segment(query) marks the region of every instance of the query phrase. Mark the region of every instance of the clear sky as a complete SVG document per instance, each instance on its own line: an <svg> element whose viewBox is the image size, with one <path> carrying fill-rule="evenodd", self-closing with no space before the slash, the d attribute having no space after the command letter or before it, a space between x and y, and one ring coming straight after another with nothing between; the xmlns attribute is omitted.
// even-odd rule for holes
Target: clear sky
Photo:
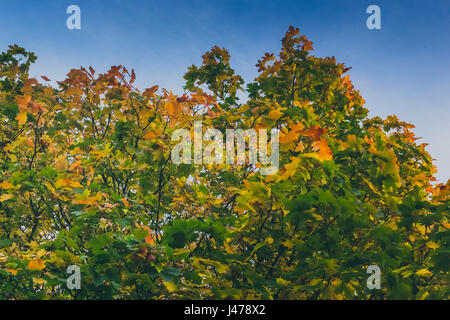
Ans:
<svg viewBox="0 0 450 320"><path fill-rule="evenodd" d="M104 0L77 1L55 0L0 0L0 50L4 51L8 45L16 43L37 54L38 60L32 70L33 75L45 75L54 80L62 80L71 68L90 65L100 72L106 71L109 66L121 64L136 71L138 88L144 88L156 84L179 93L184 83L182 77L188 65L200 63L202 54L214 45L226 47L231 52L231 64L246 81L251 81L256 75L256 62L266 52L278 53L281 39L289 25L297 26L314 44L314 56L332 56L352 67L350 76L356 88L360 90L372 115L386 116L394 113L402 120L416 124L415 134L431 145L426 148L436 160L439 181L444 182L450 178L450 0L387 0L383 1L349 0L221 0L172 1ZM81 9L81 30L69 30L66 26L66 7L76 3ZM381 30L369 30L366 26L366 7L376 3L381 9Z"/></svg>

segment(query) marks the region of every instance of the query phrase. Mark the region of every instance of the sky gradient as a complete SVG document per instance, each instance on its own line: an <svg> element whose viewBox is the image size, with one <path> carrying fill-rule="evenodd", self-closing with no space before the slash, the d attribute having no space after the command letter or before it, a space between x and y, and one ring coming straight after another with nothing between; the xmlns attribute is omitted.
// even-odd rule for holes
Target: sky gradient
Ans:
<svg viewBox="0 0 450 320"><path fill-rule="evenodd" d="M436 160L438 181L445 182L450 178L450 101L450 0L375 1L355 0L276 1L258 0L161 1L113 0L108 1L22 0L8 1L0 0L0 50L4 52L9 44L17 44L37 53L38 59L32 70L33 76L45 75L54 80L62 80L70 69L90 65L99 72L104 72L112 65L121 64L136 71L138 88L145 88L156 84L178 93L182 92L183 78L187 66L201 63L201 55L215 45L227 48L231 55L231 66L249 83L257 74L256 62L266 52L279 53L281 39L289 25L297 26L313 43L315 56L333 56L353 69L349 73L356 88L360 90L371 116L385 117L395 113L400 119L414 124L416 136L423 137L419 142L430 143L427 149ZM381 30L369 30L366 26L366 7L376 3L381 9ZM66 29L66 7L76 3L81 9L81 30Z"/></svg>

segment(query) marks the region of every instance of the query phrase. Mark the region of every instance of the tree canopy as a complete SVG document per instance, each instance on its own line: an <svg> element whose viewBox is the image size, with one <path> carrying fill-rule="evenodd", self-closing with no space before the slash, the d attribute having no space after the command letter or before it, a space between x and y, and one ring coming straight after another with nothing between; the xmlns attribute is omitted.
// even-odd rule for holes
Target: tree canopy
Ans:
<svg viewBox="0 0 450 320"><path fill-rule="evenodd" d="M447 299L449 295L449 184L433 184L436 169L424 143L418 144L411 124L400 121L395 115L385 118L369 117L365 102L346 74L349 68L332 57L321 58L311 55L312 42L291 26L285 35L279 55L267 53L257 62L258 76L249 84L231 68L228 50L216 46L204 54L201 65L188 67L184 95L177 95L156 85L141 91L134 86L135 73L122 66L113 66L107 73L97 74L92 67L69 70L66 79L51 87L48 77L32 78L29 74L35 55L15 45L0 55L0 299ZM274 175L261 175L259 164L174 164L171 160L172 132L180 128L192 131L195 120L202 120L204 128L229 129L278 129L280 170ZM367 267L376 264L382 271L381 290L367 289ZM67 268L70 264L81 267L81 290L67 289Z"/></svg>

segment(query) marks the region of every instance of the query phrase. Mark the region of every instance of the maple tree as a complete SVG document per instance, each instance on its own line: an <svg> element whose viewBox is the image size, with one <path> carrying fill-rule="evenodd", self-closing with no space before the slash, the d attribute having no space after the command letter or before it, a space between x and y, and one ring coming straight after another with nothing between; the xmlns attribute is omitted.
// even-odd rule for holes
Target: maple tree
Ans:
<svg viewBox="0 0 450 320"><path fill-rule="evenodd" d="M0 299L402 299L448 299L449 233L449 183L433 185L436 170L424 144L417 144L410 124L401 121L395 116L369 118L362 98L345 73L350 69L333 57L321 58L311 56L312 42L291 26L283 39L279 55L266 53L257 64L259 76L244 88L244 80L230 67L230 55L224 48L214 47L204 55L201 66L190 66L185 76L185 94L180 96L155 86L141 91L133 86L136 73L115 65L106 73L97 75L92 68L72 69L56 88L48 84L49 78L36 79L29 76L29 69L37 57L17 45L0 54ZM176 141L171 141L171 133L180 128L192 131L195 120L202 120L204 128L229 129L279 129L280 169L275 175L261 175L259 165L215 164L173 164L169 155ZM382 270L382 289L373 291L366 287L367 266L377 264ZM66 287L67 269L71 264L81 267L81 290L71 290ZM238 98L243 91L249 96L244 103Z"/></svg>

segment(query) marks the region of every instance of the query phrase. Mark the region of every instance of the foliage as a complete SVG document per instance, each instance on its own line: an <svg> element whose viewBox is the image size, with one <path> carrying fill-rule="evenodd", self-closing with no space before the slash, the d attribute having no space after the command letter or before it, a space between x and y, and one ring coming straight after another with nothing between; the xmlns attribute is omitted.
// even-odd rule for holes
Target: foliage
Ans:
<svg viewBox="0 0 450 320"><path fill-rule="evenodd" d="M216 46L204 55L202 65L190 67L186 75L186 94L179 96L156 86L141 91L133 86L135 74L120 66L114 66L106 73L97 75L91 67L71 70L57 88L29 76L29 68L37 57L16 45L0 55L0 297L4 299L373 299L448 299L449 235L449 183L432 186L435 168L424 144L417 144L410 124L399 121L396 116L369 118L362 98L345 73L350 69L333 58L319 58L311 55L312 43L291 26L283 39L280 55L266 54L257 64L259 76L243 90L244 80L231 69L229 52ZM280 133L280 169L276 175L262 176L258 166L221 164L175 164L169 159L172 148L171 132L182 127L192 131L194 120L202 120L204 129L211 126L220 129L277 128ZM366 267L377 264L382 270L382 290L368 290ZM81 266L81 290L68 290L66 268L73 264ZM243 104L239 99L242 94L249 96Z"/></svg>

